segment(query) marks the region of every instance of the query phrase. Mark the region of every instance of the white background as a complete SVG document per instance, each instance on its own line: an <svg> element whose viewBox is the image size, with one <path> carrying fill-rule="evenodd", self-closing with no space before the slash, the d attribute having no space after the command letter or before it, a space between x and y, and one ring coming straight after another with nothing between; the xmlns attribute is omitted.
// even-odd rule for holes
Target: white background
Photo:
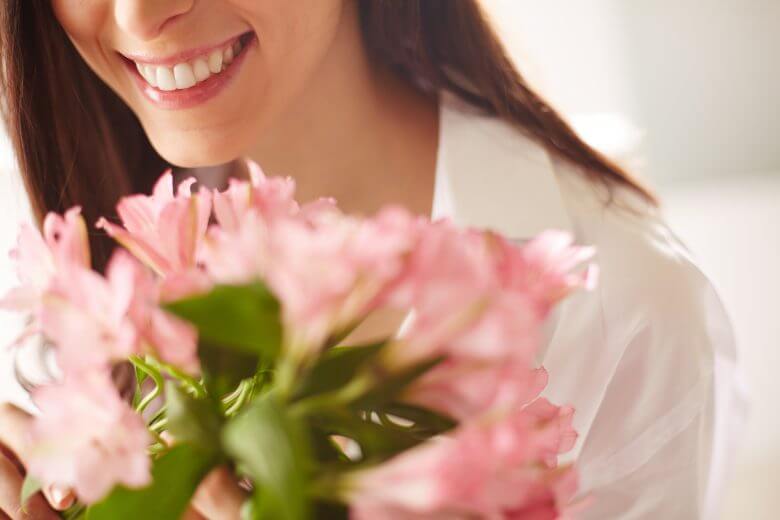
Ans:
<svg viewBox="0 0 780 520"><path fill-rule="evenodd" d="M724 519L775 519L780 509L780 417L778 413L780 350L780 105L780 1L769 0L484 0L519 67L573 122L588 118L615 123L591 127L585 137L618 153L659 190L669 222L690 248L713 280L733 318L752 403L751 414L732 483L724 499Z"/></svg>
<svg viewBox="0 0 780 520"><path fill-rule="evenodd" d="M780 394L780 311L780 163L780 29L780 1L771 0L484 0L517 62L536 87L586 133L585 137L627 162L659 188L670 223L691 248L718 287L733 318L741 350L745 375L752 393L752 415L733 481L725 499L725 519L771 519L780 511L780 494L776 489L780 468L780 428L776 399ZM0 134L0 272L0 287L8 287L13 281L5 252L11 246L19 219L27 217L26 205L7 144ZM5 342L13 328L9 316L0 313L0 342ZM0 371L0 401L11 397L3 383L11 374Z"/></svg>

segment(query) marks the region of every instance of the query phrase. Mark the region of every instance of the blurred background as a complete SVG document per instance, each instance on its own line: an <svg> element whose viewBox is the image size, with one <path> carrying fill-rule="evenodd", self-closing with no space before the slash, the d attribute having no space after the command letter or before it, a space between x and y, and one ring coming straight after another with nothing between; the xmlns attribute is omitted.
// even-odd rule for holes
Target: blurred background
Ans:
<svg viewBox="0 0 780 520"><path fill-rule="evenodd" d="M751 399L751 414L733 478L724 500L724 519L774 519L780 510L780 417L777 413L780 379L773 369L780 366L780 186L780 0L483 0L518 65L530 80L572 122L590 144L621 159L656 188L661 197L667 218L715 283L733 319L739 343L743 372Z"/></svg>
<svg viewBox="0 0 780 520"><path fill-rule="evenodd" d="M780 378L771 369L780 365L780 307L775 300L780 293L780 32L780 0L483 0L517 63L533 85L565 115L592 145L620 159L652 184L661 195L668 220L711 276L732 316L741 350L742 366L752 400L751 415L732 482L724 499L724 519L772 519L780 512L780 494L774 489L780 478L780 418L776 413L776 397L780 395ZM6 139L0 132L0 206L3 214L25 217L27 210L15 169ZM0 245L4 249L13 241L18 221L5 219L0 224ZM0 254L0 286L9 287L12 275L5 254ZM6 327L7 314L0 315L0 331ZM11 374L0 372L0 383Z"/></svg>

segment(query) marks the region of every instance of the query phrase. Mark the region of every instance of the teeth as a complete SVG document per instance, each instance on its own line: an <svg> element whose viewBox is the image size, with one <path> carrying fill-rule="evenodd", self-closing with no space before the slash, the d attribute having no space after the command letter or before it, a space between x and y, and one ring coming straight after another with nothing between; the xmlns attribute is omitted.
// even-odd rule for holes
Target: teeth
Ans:
<svg viewBox="0 0 780 520"><path fill-rule="evenodd" d="M165 91L169 91L176 90L176 85L175 78L171 68L161 66L156 68L156 80L158 84L158 89Z"/></svg>
<svg viewBox="0 0 780 520"><path fill-rule="evenodd" d="M187 63L181 63L174 66L173 71L177 89L184 89L192 87L197 83L192 67Z"/></svg>
<svg viewBox="0 0 780 520"><path fill-rule="evenodd" d="M214 74L219 73L222 69L223 56L222 51L216 50L211 53L208 58L208 63L210 72Z"/></svg>
<svg viewBox="0 0 780 520"><path fill-rule="evenodd" d="M210 77L211 73L207 62L203 59L199 59L194 62L193 67L194 74L197 81L200 82Z"/></svg>
<svg viewBox="0 0 780 520"><path fill-rule="evenodd" d="M225 48L215 50L190 62L178 63L172 67L149 65L135 62L139 73L150 85L164 91L170 91L190 88L207 79L212 75L222 72L235 58L243 48L242 44L237 40Z"/></svg>
<svg viewBox="0 0 780 520"><path fill-rule="evenodd" d="M156 87L158 85L156 77L156 67L147 65L143 67L143 71L142 75L151 86Z"/></svg>

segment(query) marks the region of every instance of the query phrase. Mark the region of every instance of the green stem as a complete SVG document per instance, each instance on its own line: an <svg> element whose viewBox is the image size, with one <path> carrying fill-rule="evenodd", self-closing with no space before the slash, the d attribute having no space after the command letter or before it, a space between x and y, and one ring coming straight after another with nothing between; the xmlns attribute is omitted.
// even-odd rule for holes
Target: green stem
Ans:
<svg viewBox="0 0 780 520"><path fill-rule="evenodd" d="M150 431L157 432L164 430L167 425L168 421L167 417L164 417L153 423L149 426Z"/></svg>
<svg viewBox="0 0 780 520"><path fill-rule="evenodd" d="M370 372L361 372L346 385L335 391L323 394L315 395L297 402L291 405L291 414L299 416L304 416L316 410L343 406L353 401L362 395L374 385L375 381Z"/></svg>
<svg viewBox="0 0 780 520"><path fill-rule="evenodd" d="M130 356L129 360L135 367L149 376L153 381L155 385L154 389L141 400L136 407L137 412L143 412L153 400L161 394L164 382L161 373L154 367L149 364L138 356Z"/></svg>
<svg viewBox="0 0 780 520"><path fill-rule="evenodd" d="M251 398L255 386L255 382L254 378L242 380L239 386L239 393L236 399L225 411L225 415L229 417L238 412Z"/></svg>
<svg viewBox="0 0 780 520"><path fill-rule="evenodd" d="M196 398L202 398L206 397L207 393L201 380L197 379L174 366L166 363L161 362L150 356L147 356L146 361L159 370L166 373L185 384L192 392Z"/></svg>
<svg viewBox="0 0 780 520"><path fill-rule="evenodd" d="M297 369L297 365L289 356L281 358L274 376L274 385L276 393L283 399L287 398L292 394L296 379Z"/></svg>

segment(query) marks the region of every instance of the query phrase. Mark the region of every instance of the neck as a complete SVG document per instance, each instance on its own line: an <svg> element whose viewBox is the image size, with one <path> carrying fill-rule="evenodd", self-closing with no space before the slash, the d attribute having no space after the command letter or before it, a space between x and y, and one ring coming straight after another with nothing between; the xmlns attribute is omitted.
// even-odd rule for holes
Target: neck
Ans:
<svg viewBox="0 0 780 520"><path fill-rule="evenodd" d="M249 155L271 175L290 175L296 180L298 201L304 202L323 196L335 197L341 208L350 213L371 214L387 203L400 204L416 214L430 214L438 143L438 103L395 75L382 64L372 63L362 42L356 2L346 2L338 32L322 64L288 110L259 139Z"/></svg>

